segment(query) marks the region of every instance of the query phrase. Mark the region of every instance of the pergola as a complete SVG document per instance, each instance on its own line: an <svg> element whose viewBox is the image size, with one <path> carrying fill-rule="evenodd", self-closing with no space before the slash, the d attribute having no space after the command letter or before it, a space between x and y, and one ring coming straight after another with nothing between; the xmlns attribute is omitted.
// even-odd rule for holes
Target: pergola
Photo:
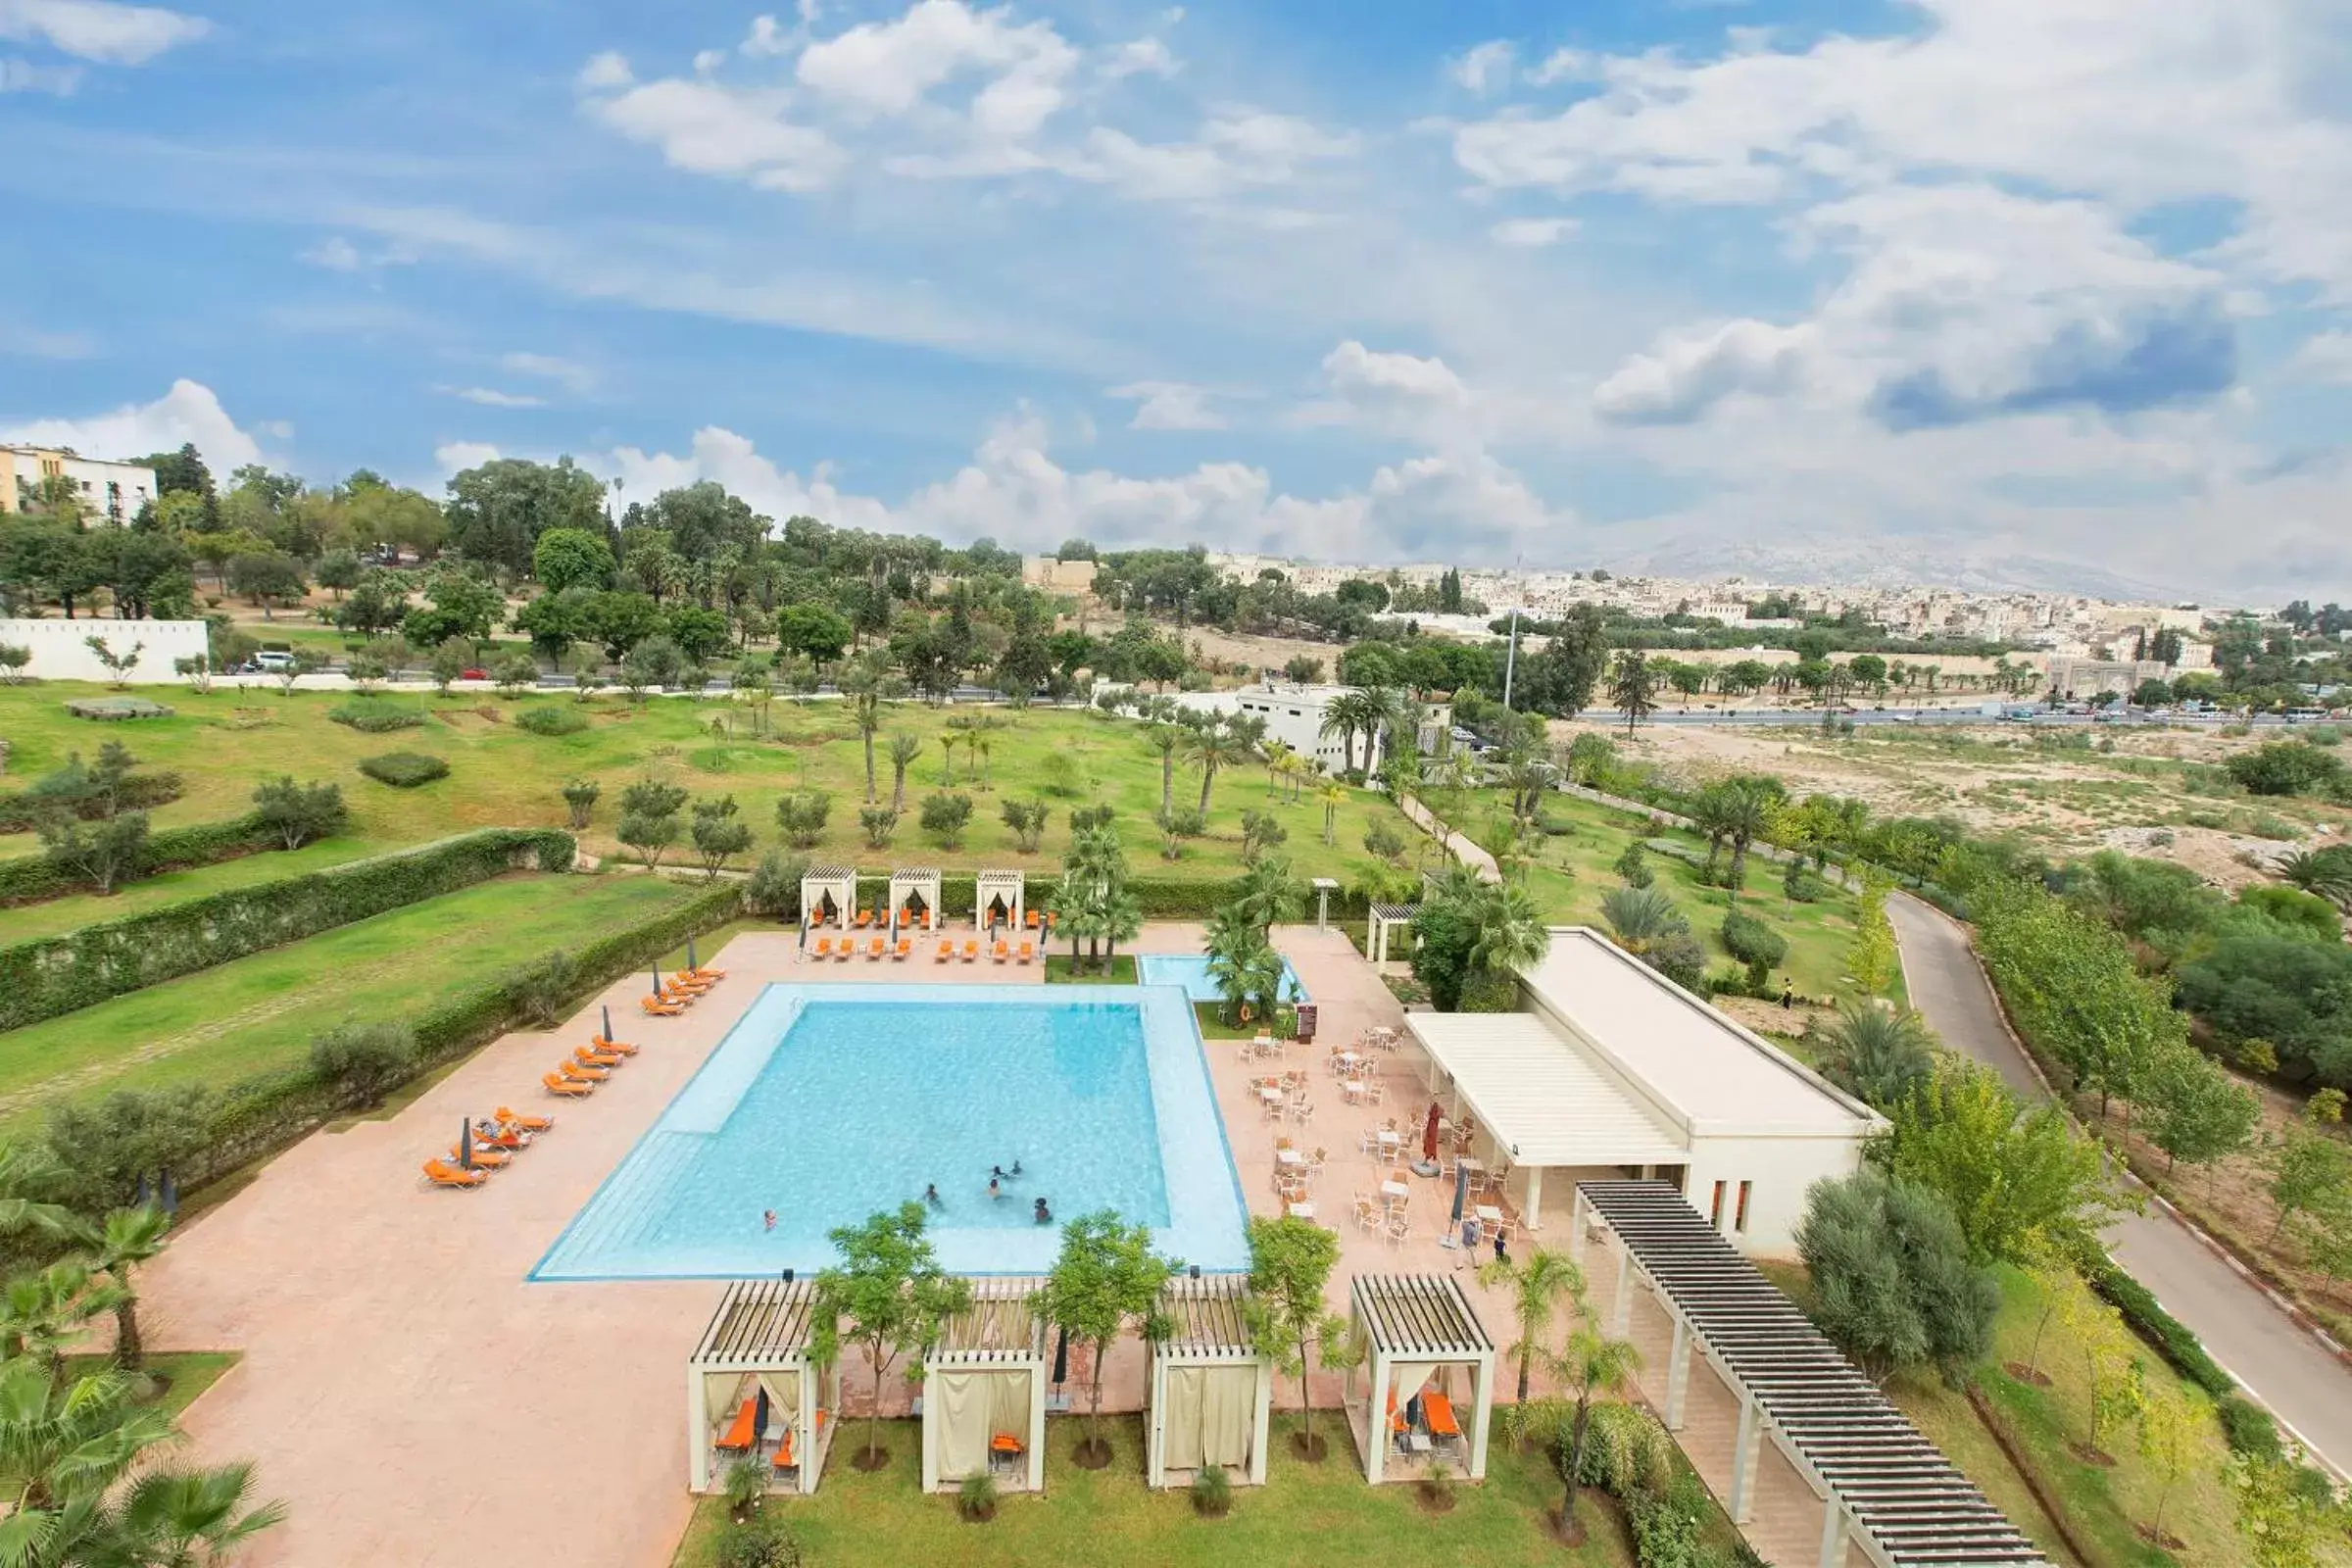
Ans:
<svg viewBox="0 0 2352 1568"><path fill-rule="evenodd" d="M1016 869L984 869L977 873L975 887L975 930L984 931L991 929L1001 921L1010 929L1018 929L1023 922L1025 879L1024 873Z"/></svg>
<svg viewBox="0 0 2352 1568"><path fill-rule="evenodd" d="M748 1460L764 1464L771 1480L803 1494L815 1493L831 1443L840 1385L838 1363L820 1365L809 1357L816 1320L814 1284L810 1281L749 1280L730 1283L687 1365L689 1485L696 1494L720 1490L723 1464Z"/></svg>
<svg viewBox="0 0 2352 1568"><path fill-rule="evenodd" d="M1147 1386L1147 1480L1152 1489L1188 1485L1195 1473L1212 1464L1251 1486L1264 1483L1273 1377L1272 1364L1255 1348L1246 1319L1247 1281L1237 1275L1170 1280L1161 1293L1159 1310L1168 1327L1166 1338L1148 1342L1150 1364Z"/></svg>
<svg viewBox="0 0 2352 1568"><path fill-rule="evenodd" d="M856 910L858 875L854 868L840 865L813 865L801 880L801 903L805 928L819 928L834 920L846 929L850 926Z"/></svg>
<svg viewBox="0 0 2352 1568"><path fill-rule="evenodd" d="M1023 1278L974 1279L972 1308L943 1323L937 1342L923 1356L922 1484L926 1493L953 1489L968 1476L1003 1468L1009 1490L1035 1492L1044 1490L1046 1387L1048 1379L1047 1322L1034 1303L1041 1281Z"/></svg>
<svg viewBox="0 0 2352 1568"><path fill-rule="evenodd" d="M1409 932L1410 925L1418 911L1418 906L1406 904L1375 904L1370 906L1366 946L1368 960L1376 965L1389 961L1393 938L1400 931Z"/></svg>
<svg viewBox="0 0 2352 1568"><path fill-rule="evenodd" d="M2046 1564L2046 1558L1775 1286L1673 1188L1656 1181L1592 1181L1578 1184L1571 1254L1583 1256L1589 1219L1601 1223L1619 1259L1610 1332L1622 1338L1629 1329L1632 1284L1639 1273L1667 1311L1673 1326L1663 1415L1670 1431L1684 1426L1693 1345L1740 1402L1728 1510L1740 1525L1752 1519L1760 1440L1766 1433L1824 1502L1819 1563L1825 1568L1843 1568L1849 1536L1878 1568L1983 1568Z"/></svg>
<svg viewBox="0 0 2352 1568"><path fill-rule="evenodd" d="M923 930L937 929L941 914L941 873L936 867L898 868L891 873L889 883L889 917L895 932L903 911Z"/></svg>
<svg viewBox="0 0 2352 1568"><path fill-rule="evenodd" d="M1368 1484L1413 1477L1434 1460L1446 1459L1471 1481L1485 1476L1495 1356L1494 1347L1458 1283L1448 1275L1358 1275L1350 1283L1351 1320L1367 1343L1370 1384L1360 1414L1354 1398L1355 1368L1348 1371L1344 1396L1351 1425L1358 1431ZM1389 1464L1400 1448L1407 1462L1392 1478ZM1464 1394L1456 1378L1467 1381L1468 1420L1461 1415ZM1440 1443L1453 1446L1451 1455L1440 1450Z"/></svg>

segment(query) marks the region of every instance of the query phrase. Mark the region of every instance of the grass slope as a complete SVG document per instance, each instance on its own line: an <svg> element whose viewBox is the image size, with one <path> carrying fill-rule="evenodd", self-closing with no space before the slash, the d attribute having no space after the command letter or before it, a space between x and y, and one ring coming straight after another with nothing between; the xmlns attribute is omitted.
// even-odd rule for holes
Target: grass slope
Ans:
<svg viewBox="0 0 2352 1568"><path fill-rule="evenodd" d="M817 1495L773 1500L814 1563L954 1563L962 1568L1062 1564L1101 1568L1300 1568L1341 1563L1477 1564L1483 1568L1614 1568L1633 1562L1623 1528L1605 1502L1588 1494L1589 1541L1578 1550L1563 1549L1547 1532L1544 1512L1558 1502L1555 1473L1544 1459L1492 1448L1487 1483L1456 1487L1457 1506L1441 1516L1423 1510L1410 1484L1368 1488L1343 1436L1320 1467L1291 1460L1287 1441L1297 1418L1276 1416L1267 1487L1235 1489L1232 1512L1222 1520L1200 1519L1185 1493L1154 1494L1144 1486L1141 1424L1134 1416L1104 1420L1114 1458L1103 1471L1082 1471L1069 1458L1086 1426L1080 1418L1055 1419L1049 1424L1048 1492L1044 1497L1005 1496L993 1523L977 1526L960 1522L953 1495L927 1496L919 1492L919 1430L910 1422L885 1424L893 1464L872 1476L858 1474L846 1461L855 1434L837 1445ZM708 1568L730 1526L724 1499L703 1499L677 1552L672 1568Z"/></svg>
<svg viewBox="0 0 2352 1568"><path fill-rule="evenodd" d="M605 790L583 843L592 853L614 854L620 789L650 771L687 788L695 797L734 794L758 840L750 858L778 843L773 803L794 789L830 792L831 817L815 858L873 869L917 862L955 869L1012 864L1051 874L1067 843L1069 808L1101 801L1116 807L1136 871L1222 879L1239 871L1242 809L1273 809L1290 833L1286 849L1300 876L1331 875L1351 886L1377 864L1360 843L1375 818L1411 833L1383 796L1355 789L1339 808L1334 846L1321 843L1323 807L1306 794L1293 804L1270 790L1262 767L1221 771L1213 784L1208 836L1189 843L1179 862L1162 861L1151 820L1161 803L1161 765L1134 722L1067 710L986 710L1009 726L994 732L986 787L974 777L969 751L956 752L954 790L971 795L976 808L960 849L943 850L917 827L919 801L944 787L943 726L975 710L893 704L876 746L877 784L885 803L891 788L888 738L902 732L923 742L906 781L906 812L890 849L867 849L858 819L865 789L858 732L839 702L774 703L769 736L753 738L750 710L728 701L601 699L579 708L590 727L569 737L536 737L510 722L525 705L574 702L568 694L518 699L405 693L385 700L416 706L427 721L391 737L358 733L324 716L349 694L164 691L175 716L100 729L66 715L61 703L100 687L48 683L0 690L0 731L12 739L11 775L26 782L112 738L125 742L146 767L180 769L187 794L153 813L158 827L229 817L248 809L254 785L282 773L340 783L354 814L351 839L361 854L481 826L564 825L560 788L570 777L594 778ZM358 774L360 760L396 747L446 759L452 776L411 791L390 790ZM1008 796L1044 797L1054 811L1039 852L1023 856L997 812ZM1180 764L1173 793L1179 805L1198 802L1199 772ZM0 855L38 853L31 835L0 837Z"/></svg>
<svg viewBox="0 0 2352 1568"><path fill-rule="evenodd" d="M639 876L579 877L514 875L372 918L0 1036L0 1130L23 1123L51 1093L94 1094L118 1088L200 1081L218 1085L301 1059L313 1035L346 1017L399 1016L549 952L581 945L689 895L675 884Z"/></svg>

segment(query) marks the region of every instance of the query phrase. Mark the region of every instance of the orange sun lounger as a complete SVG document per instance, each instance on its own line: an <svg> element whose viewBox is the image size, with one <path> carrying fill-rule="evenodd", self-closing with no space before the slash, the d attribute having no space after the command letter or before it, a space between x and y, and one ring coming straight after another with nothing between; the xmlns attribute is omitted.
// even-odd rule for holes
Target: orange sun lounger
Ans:
<svg viewBox="0 0 2352 1568"><path fill-rule="evenodd" d="M1026 909L1025 914L1025 927L1033 932L1038 929L1040 924L1039 912L1035 909Z"/></svg>
<svg viewBox="0 0 2352 1568"><path fill-rule="evenodd" d="M884 956L888 947L887 939L881 936L877 936L871 939L867 951L868 961L879 961Z"/></svg>
<svg viewBox="0 0 2352 1568"><path fill-rule="evenodd" d="M1033 942L1024 939L1019 946L1017 954L1017 961L1024 965L1031 963L1035 956L1035 950Z"/></svg>
<svg viewBox="0 0 2352 1568"><path fill-rule="evenodd" d="M549 1093L563 1097L577 1098L585 1097L593 1093L594 1086L590 1082L568 1079L555 1072L551 1072L543 1076L543 1085Z"/></svg>
<svg viewBox="0 0 2352 1568"><path fill-rule="evenodd" d="M681 972L704 983L713 983L726 978L726 971L706 965L697 965Z"/></svg>
<svg viewBox="0 0 2352 1568"><path fill-rule="evenodd" d="M585 1045L575 1049L573 1055L574 1060L584 1065L608 1069L621 1065L623 1058L617 1055L596 1052Z"/></svg>
<svg viewBox="0 0 2352 1568"><path fill-rule="evenodd" d="M667 1017L681 1016L686 1009L681 1004L649 995L640 999L643 1010L650 1015Z"/></svg>
<svg viewBox="0 0 2352 1568"><path fill-rule="evenodd" d="M586 1083L600 1083L610 1077L611 1069L583 1063L567 1058L558 1064L557 1071L564 1078Z"/></svg>
<svg viewBox="0 0 2352 1568"><path fill-rule="evenodd" d="M892 956L894 961L904 961L909 956L912 950L912 943L909 938L902 937L898 940Z"/></svg>
<svg viewBox="0 0 2352 1568"><path fill-rule="evenodd" d="M994 944L992 956L994 962L1002 964L1007 960L1010 951L1007 943L1002 939L998 939Z"/></svg>
<svg viewBox="0 0 2352 1568"><path fill-rule="evenodd" d="M1457 1439L1462 1435L1447 1396L1430 1390L1422 1395L1422 1409L1424 1422L1433 1438L1448 1440Z"/></svg>
<svg viewBox="0 0 2352 1568"><path fill-rule="evenodd" d="M591 1048L600 1053L614 1053L626 1056L632 1056L638 1054L638 1047L633 1044L609 1039L601 1035L593 1035L589 1043Z"/></svg>
<svg viewBox="0 0 2352 1568"><path fill-rule="evenodd" d="M979 945L977 939L968 939L963 943L962 954L963 961L968 963L976 961L979 954Z"/></svg>
<svg viewBox="0 0 2352 1568"><path fill-rule="evenodd" d="M532 1115L519 1115L507 1106L497 1106L494 1119L502 1125L512 1125L533 1133L545 1132L552 1129L554 1122L553 1117Z"/></svg>
<svg viewBox="0 0 2352 1568"><path fill-rule="evenodd" d="M832 944L831 939L826 937L819 937L814 945L813 956L820 959L831 957Z"/></svg>
<svg viewBox="0 0 2352 1568"><path fill-rule="evenodd" d="M955 952L955 945L952 941L944 940L939 943L936 955L935 961L941 963L945 963L951 960Z"/></svg>
<svg viewBox="0 0 2352 1568"><path fill-rule="evenodd" d="M691 978L685 971L681 970L672 975L664 989L670 993L698 997L710 990L715 982L702 981Z"/></svg>
<svg viewBox="0 0 2352 1568"><path fill-rule="evenodd" d="M756 1398L744 1400L727 1430L716 1442L715 1446L721 1451L737 1452L749 1450L755 1440Z"/></svg>
<svg viewBox="0 0 2352 1568"><path fill-rule="evenodd" d="M503 1151L477 1145L472 1151L471 1159L484 1170L491 1171L503 1168L512 1161L512 1154ZM449 1157L454 1160L459 1152L453 1145Z"/></svg>
<svg viewBox="0 0 2352 1568"><path fill-rule="evenodd" d="M439 1159L427 1159L422 1166L423 1174L432 1186L468 1189L480 1186L488 1179L486 1172L466 1170Z"/></svg>

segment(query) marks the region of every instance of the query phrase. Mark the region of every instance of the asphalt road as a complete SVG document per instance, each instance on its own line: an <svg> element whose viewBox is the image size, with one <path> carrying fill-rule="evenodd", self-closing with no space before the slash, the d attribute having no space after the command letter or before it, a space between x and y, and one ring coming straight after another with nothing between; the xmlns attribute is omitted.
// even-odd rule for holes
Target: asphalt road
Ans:
<svg viewBox="0 0 2352 1568"><path fill-rule="evenodd" d="M2352 1373L2272 1301L2259 1284L2241 1275L2179 1223L2152 1207L2147 1214L2122 1214L2105 1238L2116 1261L2156 1295L2165 1307L2202 1339L2211 1354L2340 1475L2352 1469ZM1937 910L1899 895L1887 901L1912 1004L1947 1046L1991 1066L2019 1091L2038 1098L2043 1092L2032 1066L2003 1025L1987 982L1961 929Z"/></svg>

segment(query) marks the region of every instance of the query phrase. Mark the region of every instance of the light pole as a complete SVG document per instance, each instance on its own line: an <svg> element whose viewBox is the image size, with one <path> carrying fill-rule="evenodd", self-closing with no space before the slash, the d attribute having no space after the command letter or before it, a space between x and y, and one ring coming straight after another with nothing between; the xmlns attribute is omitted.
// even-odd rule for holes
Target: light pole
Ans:
<svg viewBox="0 0 2352 1568"><path fill-rule="evenodd" d="M1519 609L1515 602L1511 614L1508 644L1506 655L1506 674L1502 701L1506 710L1510 709L1515 665L1516 640Z"/></svg>

